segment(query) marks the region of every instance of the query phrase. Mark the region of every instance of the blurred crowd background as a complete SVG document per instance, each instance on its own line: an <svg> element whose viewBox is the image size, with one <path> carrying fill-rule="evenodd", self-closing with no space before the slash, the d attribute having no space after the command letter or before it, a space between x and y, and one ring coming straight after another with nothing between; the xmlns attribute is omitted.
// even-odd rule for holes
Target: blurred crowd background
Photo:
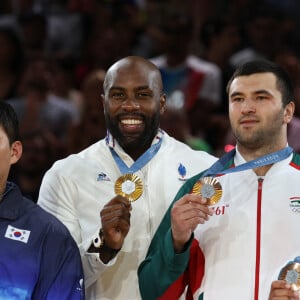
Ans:
<svg viewBox="0 0 300 300"><path fill-rule="evenodd" d="M296 114L288 129L289 144L300 152L300 0L112 0L0 0L0 101L7 101L13 105L19 117L24 151L22 159L12 170L11 179L17 182L26 195L36 201L42 177L54 161L81 150L106 135L105 125L101 100L102 84L107 68L118 59L130 55L138 55L149 59L161 69L167 98L167 109L160 126L171 135L197 149L206 151L219 156L236 144L231 134L227 114L226 83L236 66L243 62L258 58L272 60L285 68L293 80L296 106Z"/></svg>

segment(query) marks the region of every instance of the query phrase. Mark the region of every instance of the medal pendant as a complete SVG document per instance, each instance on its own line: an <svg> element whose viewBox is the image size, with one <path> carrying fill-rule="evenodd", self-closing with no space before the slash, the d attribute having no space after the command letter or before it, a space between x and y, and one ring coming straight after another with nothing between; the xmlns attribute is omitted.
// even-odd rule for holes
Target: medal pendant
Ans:
<svg viewBox="0 0 300 300"><path fill-rule="evenodd" d="M299 291L300 289L300 263L296 262L290 262L284 267L282 269L279 275L279 279L281 280L285 280L287 283L291 285L293 290L295 291Z"/></svg>
<svg viewBox="0 0 300 300"><path fill-rule="evenodd" d="M134 174L125 174L120 177L119 177L115 183L115 193L122 196L127 198L130 202L134 202L135 201L142 195L143 191L143 185L142 181L139 177Z"/></svg>
<svg viewBox="0 0 300 300"><path fill-rule="evenodd" d="M217 203L220 199L222 195L222 189L221 185L216 178L210 177L203 177L195 183L192 189L192 193L200 195L203 197L208 199L208 205L213 205Z"/></svg>

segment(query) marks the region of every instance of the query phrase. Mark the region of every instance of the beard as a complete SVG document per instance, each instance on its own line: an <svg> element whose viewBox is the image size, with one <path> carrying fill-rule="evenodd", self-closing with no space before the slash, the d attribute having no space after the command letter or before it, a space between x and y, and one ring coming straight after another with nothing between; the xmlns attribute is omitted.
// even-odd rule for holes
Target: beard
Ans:
<svg viewBox="0 0 300 300"><path fill-rule="evenodd" d="M242 145L248 148L252 149L256 149L260 147L265 146L271 147L276 144L282 132L283 118L283 110L280 110L277 114L268 119L266 123L269 124L268 126L264 125L264 128L257 128L259 129L249 131L249 133L244 129L234 128L232 125L232 130L235 137L238 142Z"/></svg>
<svg viewBox="0 0 300 300"><path fill-rule="evenodd" d="M105 119L106 125L108 129L113 136L118 142L121 147L127 152L129 152L138 149L143 149L143 148L147 149L151 144L158 131L160 120L160 113L158 112L149 117L145 117L145 115L139 114L132 114L132 116L137 115L141 117L144 123L144 130L137 135L129 135L131 136L126 135L120 130L119 125L121 114L114 118L111 118L110 114L105 114ZM128 114L125 115L128 116Z"/></svg>

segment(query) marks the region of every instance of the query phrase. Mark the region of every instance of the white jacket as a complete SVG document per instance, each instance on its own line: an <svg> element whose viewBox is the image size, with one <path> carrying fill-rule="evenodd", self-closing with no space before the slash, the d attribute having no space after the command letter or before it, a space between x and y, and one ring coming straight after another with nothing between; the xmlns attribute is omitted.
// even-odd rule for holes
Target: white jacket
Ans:
<svg viewBox="0 0 300 300"><path fill-rule="evenodd" d="M86 253L94 237L101 227L100 212L104 205L114 197L114 183L121 175L105 140L99 141L78 154L74 154L62 160L56 162L46 174L41 185L38 204L61 220L68 228L80 248L85 276L86 298L90 300L97 299L128 299L132 300L140 298L137 275L138 266L145 256L151 240L163 216L178 190L186 179L207 168L217 159L203 151L194 151L186 145L160 131L159 135L163 135L163 140L160 150L141 170L135 173L142 179L144 187L142 196L136 201L132 203L131 222L131 227L120 252L114 260L105 265L99 259L98 254ZM110 145L129 167L134 162L122 149L115 140L111 138ZM180 164L186 168L186 175L182 177L178 170Z"/></svg>

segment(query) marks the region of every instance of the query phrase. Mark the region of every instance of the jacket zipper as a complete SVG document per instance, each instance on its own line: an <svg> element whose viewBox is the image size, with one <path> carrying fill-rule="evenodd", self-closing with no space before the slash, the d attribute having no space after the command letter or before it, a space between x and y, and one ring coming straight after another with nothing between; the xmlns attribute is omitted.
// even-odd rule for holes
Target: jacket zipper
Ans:
<svg viewBox="0 0 300 300"><path fill-rule="evenodd" d="M257 201L257 214L256 221L257 219L256 226L256 253L255 274L255 281L254 296L254 300L259 300L259 296L260 270L260 265L261 245L261 210L262 192L263 178L258 178L258 182Z"/></svg>

